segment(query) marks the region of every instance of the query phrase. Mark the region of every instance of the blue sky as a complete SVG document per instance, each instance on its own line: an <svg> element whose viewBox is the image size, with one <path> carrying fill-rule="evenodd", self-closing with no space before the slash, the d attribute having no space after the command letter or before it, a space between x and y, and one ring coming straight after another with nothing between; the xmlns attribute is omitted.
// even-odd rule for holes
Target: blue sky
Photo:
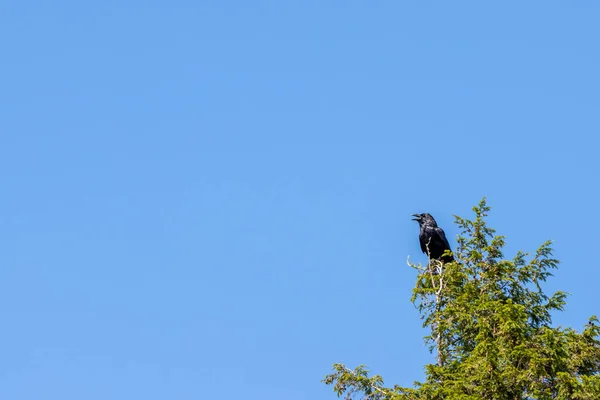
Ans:
<svg viewBox="0 0 600 400"><path fill-rule="evenodd" d="M424 261L410 213L431 212L455 244L456 229L452 215L470 216L470 208L486 195L493 208L491 224L508 237L508 256L518 249L531 250L551 238L563 266L546 288L571 292L566 312L556 316L556 323L580 328L591 314L600 314L597 291L600 269L589 257L597 249L600 104L599 2L585 1L472 2L336 1L172 1L34 2L7 0L0 7L0 33L3 41L0 135L0 317L0 399L182 399L234 398L257 399L332 399L336 396L320 381L335 362L366 364L391 384L409 385L423 376L422 365L433 360L423 343L419 317L409 299L415 276L405 260Z"/></svg>

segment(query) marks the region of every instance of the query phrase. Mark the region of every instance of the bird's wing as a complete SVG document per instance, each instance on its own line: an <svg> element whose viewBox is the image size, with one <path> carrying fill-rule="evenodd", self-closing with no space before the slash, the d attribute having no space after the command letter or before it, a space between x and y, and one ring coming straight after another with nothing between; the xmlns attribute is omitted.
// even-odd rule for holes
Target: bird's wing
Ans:
<svg viewBox="0 0 600 400"><path fill-rule="evenodd" d="M448 241L442 228L436 227L435 230L439 238L448 250L449 248L450 250L450 246Z"/></svg>
<svg viewBox="0 0 600 400"><path fill-rule="evenodd" d="M421 249L423 253L428 254L430 253L435 255L440 247L442 247L448 242L445 238L443 230L439 227L425 226L421 233L419 237ZM441 231L441 236L439 232L439 231Z"/></svg>

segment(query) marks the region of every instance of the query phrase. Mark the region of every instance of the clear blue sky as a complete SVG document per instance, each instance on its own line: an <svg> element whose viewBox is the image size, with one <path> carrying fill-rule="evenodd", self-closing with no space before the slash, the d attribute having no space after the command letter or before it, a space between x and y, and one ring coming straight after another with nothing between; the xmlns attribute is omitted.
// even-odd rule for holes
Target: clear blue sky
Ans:
<svg viewBox="0 0 600 400"><path fill-rule="evenodd" d="M433 360L423 343L419 317L409 299L416 274L405 264L407 256L423 262L411 213L432 212L455 246L454 214L469 216L471 207L485 195L494 208L491 223L509 239L509 255L518 248L529 250L552 238L563 265L547 288L572 292L566 312L557 316L556 323L580 328L591 314L600 314L598 264L585 259L597 248L599 218L600 4L595 1L459 2L375 1L171 1L34 2L7 0L0 7L2 47L0 106L0 317L0 398L13 400L198 399L302 400L336 398L320 381L334 363L366 364L389 382L407 385L423 376L422 365Z"/></svg>

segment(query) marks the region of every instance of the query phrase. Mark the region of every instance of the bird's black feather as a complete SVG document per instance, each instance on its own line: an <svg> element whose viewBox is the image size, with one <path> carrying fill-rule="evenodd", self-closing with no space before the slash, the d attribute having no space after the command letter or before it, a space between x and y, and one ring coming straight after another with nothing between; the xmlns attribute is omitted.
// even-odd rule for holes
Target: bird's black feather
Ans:
<svg viewBox="0 0 600 400"><path fill-rule="evenodd" d="M455 260L452 255L444 255L445 250L451 250L449 243L442 228L438 227L434 218L430 214L426 213L424 214L414 214L415 220L419 222L420 228L419 239L421 250L431 258L440 260L444 262L451 262Z"/></svg>

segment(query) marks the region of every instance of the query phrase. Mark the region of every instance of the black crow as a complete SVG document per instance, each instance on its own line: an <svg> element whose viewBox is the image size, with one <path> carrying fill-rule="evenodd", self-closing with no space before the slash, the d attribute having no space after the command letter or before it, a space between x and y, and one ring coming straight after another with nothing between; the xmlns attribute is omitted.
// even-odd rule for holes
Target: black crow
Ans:
<svg viewBox="0 0 600 400"><path fill-rule="evenodd" d="M431 259L440 260L444 262L451 262L455 260L452 255L443 256L444 252L451 249L448 241L443 230L437 224L434 218L429 213L424 213L422 214L413 214L413 220L418 222L420 226L419 240L421 249L423 253L428 254Z"/></svg>

